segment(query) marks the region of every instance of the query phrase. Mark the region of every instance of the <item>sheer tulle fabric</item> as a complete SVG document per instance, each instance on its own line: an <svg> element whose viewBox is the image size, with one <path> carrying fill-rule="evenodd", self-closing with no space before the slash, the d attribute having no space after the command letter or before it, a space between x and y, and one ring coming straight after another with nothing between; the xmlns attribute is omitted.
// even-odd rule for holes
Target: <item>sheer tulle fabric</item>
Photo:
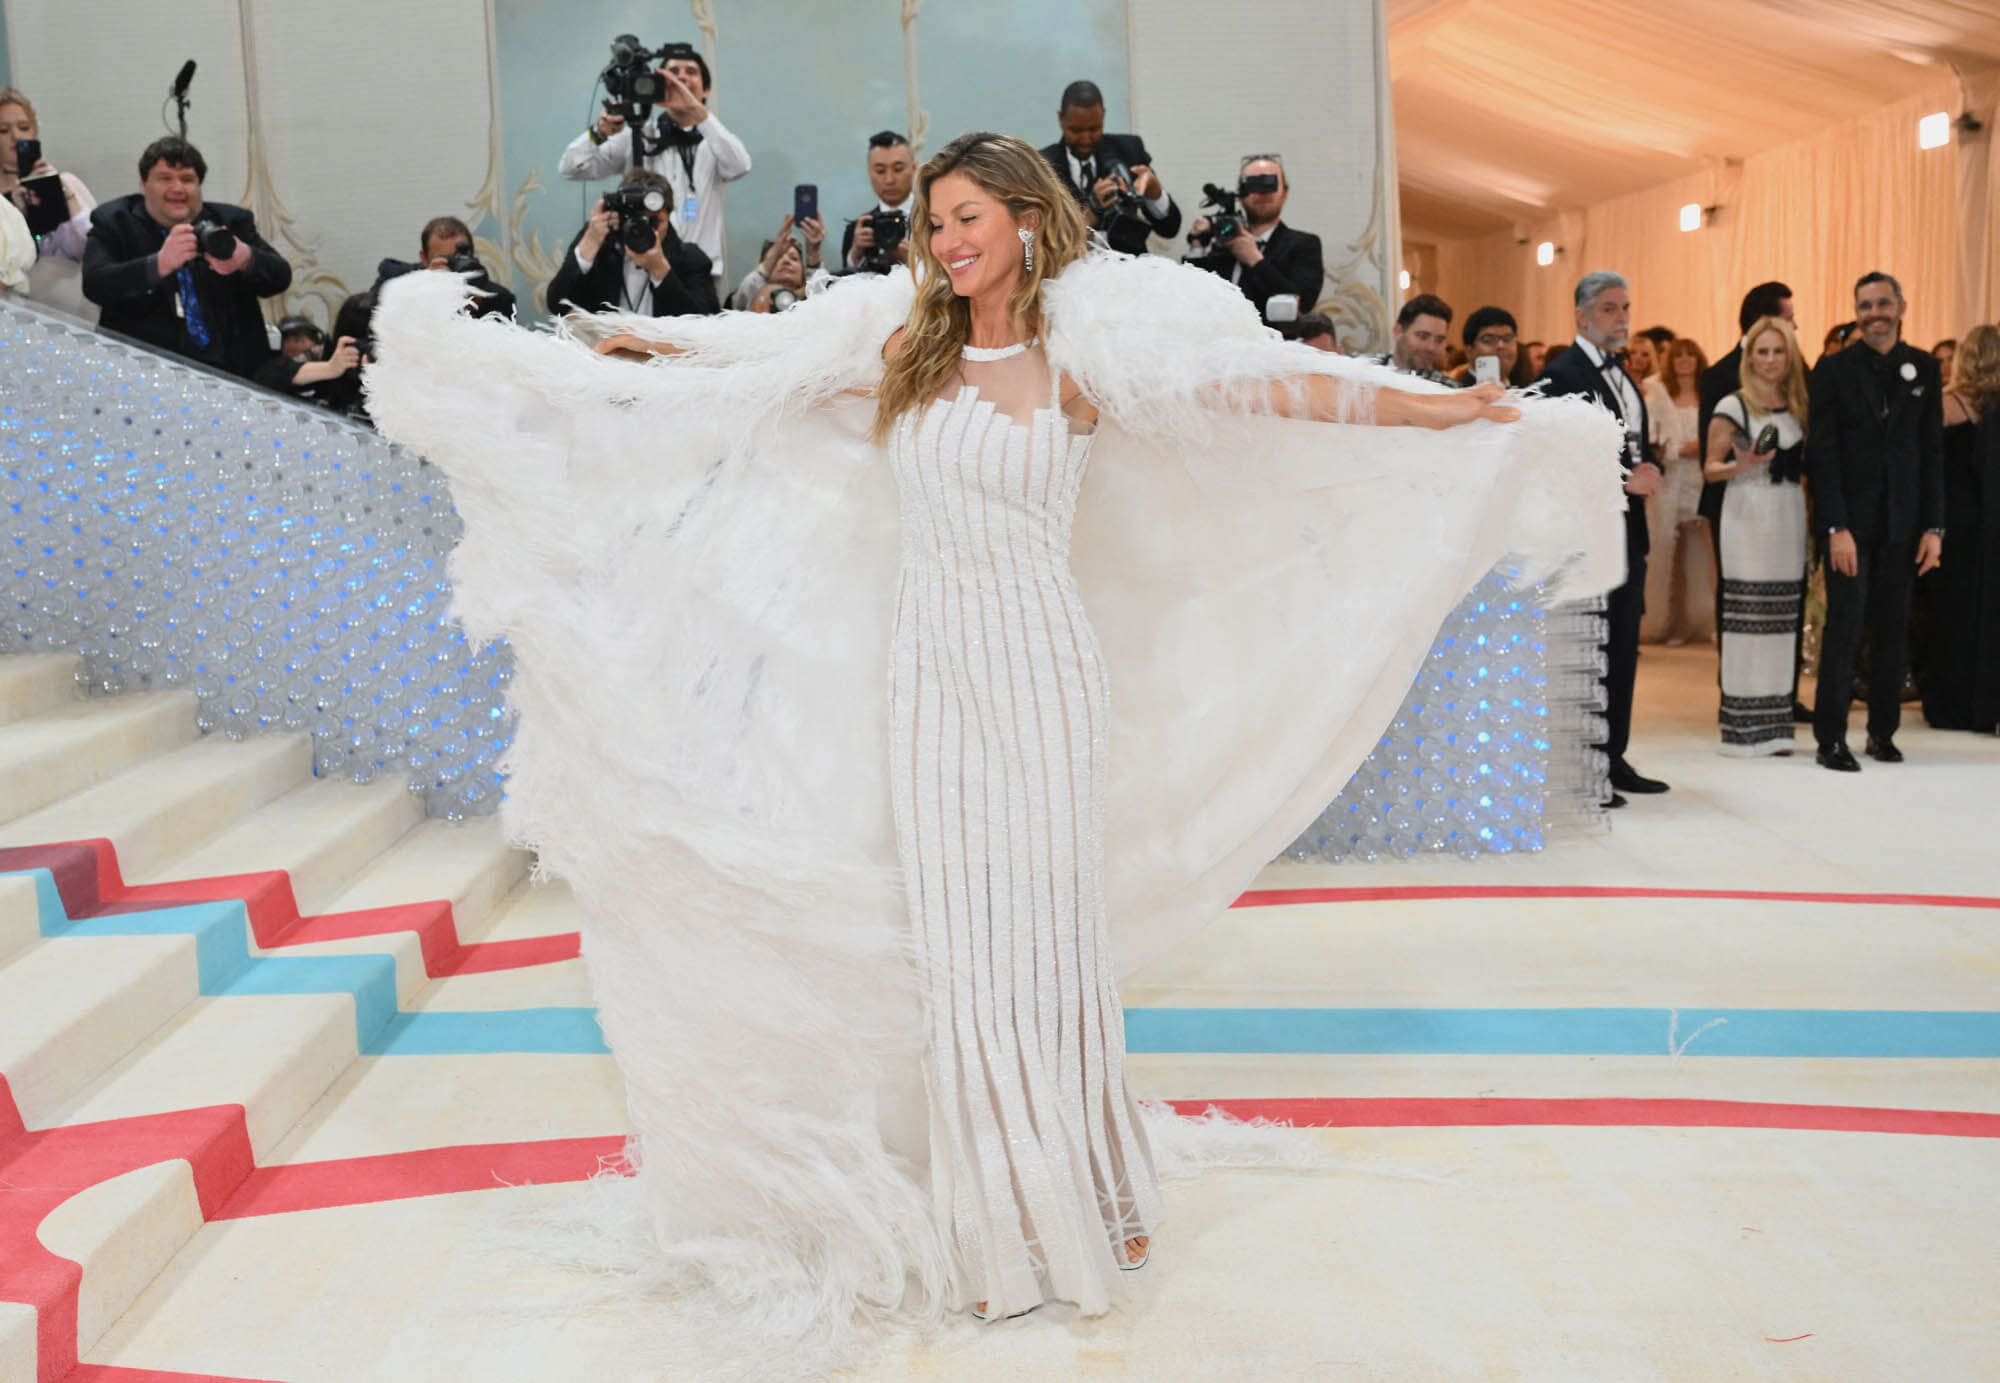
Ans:
<svg viewBox="0 0 2000 1383"><path fill-rule="evenodd" d="M687 1320L705 1316L790 1370L851 1358L857 1321L928 1321L967 1290L952 1220L939 1211L923 1070L926 983L898 850L890 767L914 762L893 733L886 685L908 526L885 449L867 441L872 399L881 346L910 308L907 277L839 285L780 316L607 321L692 350L645 367L596 358L579 342L455 316L463 290L444 275L412 275L386 289L369 391L379 425L449 471L466 532L453 560L456 604L474 637L505 634L515 646L519 724L503 821L578 893L601 1022L624 1076L663 1273L685 1293ZM1446 611L1503 557L1585 595L1623 577L1617 425L1577 400L1527 401L1524 421L1438 433L1291 422L1265 415L1273 383L1324 373L1355 412L1392 377L1278 341L1227 283L1166 262L1104 258L1073 264L1047 290L1046 356L1102 413L1076 492L1071 558L1077 596L1098 639L1109 702L1103 769L1105 990L1214 916L1334 798L1396 710ZM1091 1193L1117 1183L1089 1170Z"/></svg>

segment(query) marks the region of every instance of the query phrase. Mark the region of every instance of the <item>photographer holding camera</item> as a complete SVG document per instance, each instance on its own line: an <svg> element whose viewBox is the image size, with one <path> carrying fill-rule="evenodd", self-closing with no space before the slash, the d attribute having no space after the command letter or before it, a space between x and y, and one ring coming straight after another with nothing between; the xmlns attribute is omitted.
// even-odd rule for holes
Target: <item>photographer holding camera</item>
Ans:
<svg viewBox="0 0 2000 1383"><path fill-rule="evenodd" d="M1319 237L1284 225L1280 216L1291 189L1280 158L1273 153L1245 158L1234 194L1206 184L1207 204L1217 206L1216 215L1199 217L1190 228L1188 262L1231 279L1263 314L1269 298L1282 294L1296 294L1300 311L1307 311L1320 299L1324 277L1323 254Z"/></svg>
<svg viewBox="0 0 2000 1383"><path fill-rule="evenodd" d="M268 388L299 397L344 413L359 391L358 372L364 361L356 339L342 336L329 352L327 333L305 317L288 317L279 323L280 351L256 370L255 382Z"/></svg>
<svg viewBox="0 0 2000 1383"><path fill-rule="evenodd" d="M1128 254L1145 254L1150 234L1171 238L1179 233L1182 214L1156 177L1142 139L1138 135L1104 133L1104 101L1100 89L1090 81L1075 81L1063 90L1057 117L1064 137L1040 152L1114 250Z"/></svg>
<svg viewBox="0 0 2000 1383"><path fill-rule="evenodd" d="M453 216L439 216L426 223L420 232L420 260L414 263L384 257L378 264L378 277L371 292L378 294L384 282L418 270L468 274L470 285L480 293L469 309L474 317L495 316L514 317L516 305L515 294L494 280L474 254L473 233L461 219Z"/></svg>
<svg viewBox="0 0 2000 1383"><path fill-rule="evenodd" d="M654 317L713 314L720 310L709 258L703 251L682 241L672 222L673 188L663 176L641 168L627 172L617 189L600 199L570 247L546 292L550 311L576 310L585 312L626 311Z"/></svg>
<svg viewBox="0 0 2000 1383"><path fill-rule="evenodd" d="M821 269L820 252L824 233L823 224L815 219L797 223L805 242L803 250L791 233L795 220L789 213L781 224L777 237L763 245L757 267L747 274L728 300L727 306L734 310L769 312L786 310L808 295L810 277Z"/></svg>
<svg viewBox="0 0 2000 1383"><path fill-rule="evenodd" d="M877 199L877 207L849 223L843 235L841 258L845 271L887 272L896 264L908 265L908 220L914 205L915 158L905 135L885 129L869 138L867 165L869 178Z"/></svg>
<svg viewBox="0 0 2000 1383"><path fill-rule="evenodd" d="M291 284L291 265L260 238L250 212L239 207L203 201L202 186L208 168L198 149L171 135L149 145L138 160L142 191L101 204L92 213L82 278L84 296L101 307L101 327L247 378L272 354L258 299L282 294Z"/></svg>
<svg viewBox="0 0 2000 1383"><path fill-rule="evenodd" d="M724 276L724 185L751 171L748 148L705 105L713 86L707 63L688 43L670 43L651 53L631 35L621 35L612 44L613 61L601 76L610 95L597 122L563 151L558 168L562 178L587 182L642 168L661 175L670 186L669 214L678 237L707 254L715 279ZM648 130L643 123L655 103L664 109L655 126Z"/></svg>

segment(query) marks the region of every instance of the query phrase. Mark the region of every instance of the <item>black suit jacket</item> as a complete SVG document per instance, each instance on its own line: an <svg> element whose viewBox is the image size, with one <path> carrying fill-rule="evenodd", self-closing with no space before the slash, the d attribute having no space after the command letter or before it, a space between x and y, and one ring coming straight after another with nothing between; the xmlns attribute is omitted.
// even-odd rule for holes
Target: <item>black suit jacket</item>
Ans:
<svg viewBox="0 0 2000 1383"><path fill-rule="evenodd" d="M1849 528L1857 542L1913 540L1923 530L1943 526L1942 392L1941 369L1935 357L1901 341L1888 353L1892 386L1885 396L1876 374L1877 353L1863 343L1826 358L1814 369L1811 381L1807 458L1816 533L1822 536L1833 527Z"/></svg>
<svg viewBox="0 0 2000 1383"><path fill-rule="evenodd" d="M233 275L217 275L202 256L191 262L196 291L212 342L203 350L188 334L180 308L178 274L159 275L155 262L167 231L145 213L143 195L134 193L100 205L92 212L82 277L83 294L101 308L100 327L249 378L272 354L259 299L283 293L290 285L293 271L285 259L261 239L249 211L225 204L205 201L201 215L226 227L253 252L250 264Z"/></svg>
<svg viewBox="0 0 2000 1383"><path fill-rule="evenodd" d="M587 272L579 267L575 252L584 232L580 230L564 255L562 264L547 288L546 299L550 312L559 314L572 308L591 313L625 309L624 246L615 236L607 237ZM700 248L684 243L669 225L666 253L671 273L651 290L650 315L659 316L716 314L721 310L715 289L710 258Z"/></svg>
<svg viewBox="0 0 2000 1383"><path fill-rule="evenodd" d="M1545 369L1540 378L1546 384L1545 393L1552 396L1577 395L1592 398L1615 416L1619 416L1619 403L1612 385L1581 344L1574 344ZM1627 494L1626 532L1628 559L1646 556L1650 549L1644 498ZM1650 435L1649 422L1643 392L1634 384L1633 393L1638 399L1639 414L1636 420L1626 419L1628 431L1635 429L1642 441ZM1622 469L1624 460L1622 455L1615 459Z"/></svg>
<svg viewBox="0 0 2000 1383"><path fill-rule="evenodd" d="M1704 372L1699 387L1697 435L1702 454L1700 460L1705 463L1707 456L1709 427L1717 405L1741 387L1740 372L1742 347L1740 342ZM1719 523L1726 482L1704 481L1697 511L1712 524Z"/></svg>
<svg viewBox="0 0 2000 1383"><path fill-rule="evenodd" d="M1112 248L1126 254L1145 254L1150 233L1171 239L1179 234L1183 215L1169 194L1166 214L1156 220L1142 207L1138 215L1102 211L1092 202L1090 186L1079 186L1072 180L1067 148L1061 140L1039 151L1097 228L1105 233ZM1130 134L1103 134L1092 155L1100 179L1114 163L1122 163L1128 168L1153 165L1141 138Z"/></svg>
<svg viewBox="0 0 2000 1383"><path fill-rule="evenodd" d="M1279 221L1266 243L1262 262L1244 270L1239 287L1263 315L1268 298L1280 294L1297 294L1301 313L1310 312L1322 294L1324 278L1323 250L1318 236L1292 228ZM1189 262L1229 279L1233 278L1238 262L1228 251L1219 251Z"/></svg>

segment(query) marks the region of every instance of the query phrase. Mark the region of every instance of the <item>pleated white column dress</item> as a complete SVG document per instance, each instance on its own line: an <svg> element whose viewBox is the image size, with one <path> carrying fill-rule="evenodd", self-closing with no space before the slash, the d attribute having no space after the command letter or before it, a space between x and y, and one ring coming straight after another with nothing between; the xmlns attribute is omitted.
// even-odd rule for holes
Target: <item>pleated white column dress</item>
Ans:
<svg viewBox="0 0 2000 1383"><path fill-rule="evenodd" d="M898 842L926 1002L932 1194L958 1259L958 1292L1005 1316L1055 1298L1102 1312L1128 1238L1147 1233L1160 1214L1151 1157L1125 1076L1123 1022L1106 922L1103 875L1110 711L1106 669L1069 568L1070 535L1092 437L1072 430L1039 349L1015 353L967 351L963 388L901 421L891 447L902 512L903 558L892 636L890 774Z"/></svg>

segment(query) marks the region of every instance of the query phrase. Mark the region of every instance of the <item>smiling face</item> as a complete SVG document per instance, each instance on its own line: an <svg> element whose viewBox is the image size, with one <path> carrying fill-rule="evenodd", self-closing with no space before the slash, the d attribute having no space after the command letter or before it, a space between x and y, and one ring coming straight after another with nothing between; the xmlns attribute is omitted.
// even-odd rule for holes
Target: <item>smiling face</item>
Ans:
<svg viewBox="0 0 2000 1383"><path fill-rule="evenodd" d="M1671 377L1678 382L1694 381L1699 367L1699 360L1691 344L1673 347L1669 356Z"/></svg>
<svg viewBox="0 0 2000 1383"><path fill-rule="evenodd" d="M1887 353L1900 337L1905 304L1898 290L1890 282L1878 280L1866 283L1857 288L1855 297L1856 317L1863 342L1876 351Z"/></svg>
<svg viewBox="0 0 2000 1383"><path fill-rule="evenodd" d="M1655 347L1649 337L1639 336L1631 339L1627 357L1627 371L1634 379L1643 381L1653 373L1656 365Z"/></svg>
<svg viewBox="0 0 2000 1383"><path fill-rule="evenodd" d="M690 58L675 57L671 59L659 70L663 73L672 75L682 81L699 101L705 102L708 95L707 85L702 76L701 64Z"/></svg>
<svg viewBox="0 0 2000 1383"><path fill-rule="evenodd" d="M951 172L938 177L929 188L930 250L947 275L957 296L975 298L1011 294L1023 271L1023 246L1018 230L1039 228L1039 213L1031 211L1018 222L1008 207L963 173Z"/></svg>
<svg viewBox="0 0 2000 1383"><path fill-rule="evenodd" d="M202 206L200 179L194 169L160 160L151 166L141 185L147 215L157 224L168 227L193 221L199 216Z"/></svg>
<svg viewBox="0 0 2000 1383"><path fill-rule="evenodd" d="M1405 370L1435 369L1447 342L1448 323L1442 318L1427 314L1418 314L1408 325L1395 328L1393 358L1396 365Z"/></svg>

